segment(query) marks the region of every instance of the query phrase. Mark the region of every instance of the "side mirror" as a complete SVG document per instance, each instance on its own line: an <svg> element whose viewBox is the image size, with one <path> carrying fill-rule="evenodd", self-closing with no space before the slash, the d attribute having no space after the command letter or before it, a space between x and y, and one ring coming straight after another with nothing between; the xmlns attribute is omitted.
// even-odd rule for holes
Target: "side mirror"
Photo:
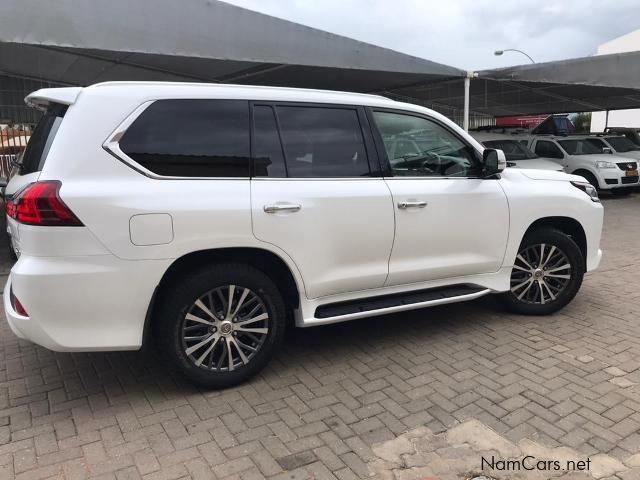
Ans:
<svg viewBox="0 0 640 480"><path fill-rule="evenodd" d="M602 149L602 153L607 154L613 154L613 152L612 148L608 147L603 147Z"/></svg>
<svg viewBox="0 0 640 480"><path fill-rule="evenodd" d="M483 158L484 168L483 172L486 177L490 177L503 171L507 166L506 156L502 150L498 149L485 149L483 152Z"/></svg>

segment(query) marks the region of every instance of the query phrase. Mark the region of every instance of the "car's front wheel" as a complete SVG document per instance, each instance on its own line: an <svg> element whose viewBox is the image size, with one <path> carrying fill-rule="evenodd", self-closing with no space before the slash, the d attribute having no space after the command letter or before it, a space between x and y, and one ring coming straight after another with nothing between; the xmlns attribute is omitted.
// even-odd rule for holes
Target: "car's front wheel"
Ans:
<svg viewBox="0 0 640 480"><path fill-rule="evenodd" d="M259 372L270 360L283 337L285 325L285 306L279 290L270 278L262 272L250 266L241 264L216 264L181 278L169 289L158 307L155 325L155 333L161 350L178 370L196 384L208 388L224 388L238 384Z"/></svg>
<svg viewBox="0 0 640 480"><path fill-rule="evenodd" d="M573 173L576 175L579 175L586 179L588 183L590 183L599 193L600 189L601 191L599 183L595 176L591 173L587 171L578 171Z"/></svg>
<svg viewBox="0 0 640 480"><path fill-rule="evenodd" d="M564 307L574 298L580 288L585 270L585 263L581 250L571 237L557 230L544 228L527 234L521 244L511 272L510 291L500 294L503 304L510 310L516 313L530 315L543 315L550 314Z"/></svg>

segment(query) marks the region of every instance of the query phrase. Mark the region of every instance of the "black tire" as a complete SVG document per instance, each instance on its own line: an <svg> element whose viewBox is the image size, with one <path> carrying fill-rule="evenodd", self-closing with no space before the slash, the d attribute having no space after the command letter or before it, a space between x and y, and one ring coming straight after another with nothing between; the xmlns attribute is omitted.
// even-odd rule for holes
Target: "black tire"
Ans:
<svg viewBox="0 0 640 480"><path fill-rule="evenodd" d="M591 173L587 171L581 171L573 173L577 175L584 177L599 193L601 189L597 180L595 176Z"/></svg>
<svg viewBox="0 0 640 480"><path fill-rule="evenodd" d="M555 247L553 255L565 255L548 270L556 270L552 273L547 273L545 269L536 268L538 272L532 275L524 272L517 268L513 269L511 279L511 290L498 295L500 301L510 312L527 315L546 315L551 314L563 308L575 297L582 283L585 270L585 261L581 250L571 237L560 231L549 228L542 228L527 234L519 247L518 256L529 255L537 250L537 246ZM565 269L558 270L558 266L567 265L566 261L570 266L569 272ZM546 296L550 300L542 302L539 295ZM528 287L529 291L521 298L523 289ZM533 267L537 266L534 258L529 264ZM563 286L561 290L553 292L562 282ZM525 265L518 257L515 264ZM552 263L549 256L545 255L548 264ZM535 280L536 275L542 275L541 280ZM568 280L564 278L560 279L559 276L569 276ZM531 280L531 285L527 284L527 278ZM549 247L545 253L551 252ZM555 294L553 299L550 291Z"/></svg>
<svg viewBox="0 0 640 480"><path fill-rule="evenodd" d="M281 293L274 283L265 273L248 265L225 263L207 266L191 274L184 276L163 291L163 297L156 310L154 321L154 333L162 354L182 374L192 382L202 387L214 389L227 388L243 382L256 374L266 366L279 346L285 333L286 317L286 309ZM261 343L251 343L256 348L256 352L244 351L245 357L249 355L249 362L225 369L212 370L215 366L203 364L216 362L215 356L221 348L229 348L238 356L238 344L228 345L234 339L229 336L248 335L240 331L222 337L222 328L218 328L220 340L215 340L216 345L210 355L209 360L198 366L195 359L187 353L188 348L182 332L188 320L195 324L186 328L198 328L197 322L186 319L187 314L193 312L197 299L206 303L206 295L210 292L226 288L228 293L232 284L236 293L231 293L232 298L239 302L238 293L248 289L261 303L260 308L264 309L268 315L264 325L268 327L268 332L261 337ZM213 326L204 325L200 331L200 339L213 334ZM195 310L202 313L196 316L206 318L209 322L212 317L206 315L203 310ZM210 311L218 310L213 303L208 303ZM228 354L228 351L221 351L219 359ZM212 320L216 323L221 318ZM194 355L201 355L199 350Z"/></svg>

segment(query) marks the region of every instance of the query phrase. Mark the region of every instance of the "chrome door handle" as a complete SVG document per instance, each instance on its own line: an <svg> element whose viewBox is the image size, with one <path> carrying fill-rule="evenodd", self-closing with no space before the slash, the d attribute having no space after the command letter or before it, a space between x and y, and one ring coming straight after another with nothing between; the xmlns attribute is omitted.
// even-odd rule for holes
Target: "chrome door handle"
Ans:
<svg viewBox="0 0 640 480"><path fill-rule="evenodd" d="M398 209L417 208L424 208L428 205L426 201L400 201L402 202L398 202Z"/></svg>
<svg viewBox="0 0 640 480"><path fill-rule="evenodd" d="M274 213L286 211L292 212L296 212L301 210L301 205L297 204L274 204L272 205L265 205L263 209L267 213Z"/></svg>

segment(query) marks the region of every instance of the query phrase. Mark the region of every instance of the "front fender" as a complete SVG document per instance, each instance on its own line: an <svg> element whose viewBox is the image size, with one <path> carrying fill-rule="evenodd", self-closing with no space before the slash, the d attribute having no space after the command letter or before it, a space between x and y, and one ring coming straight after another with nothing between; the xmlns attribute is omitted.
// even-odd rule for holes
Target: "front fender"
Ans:
<svg viewBox="0 0 640 480"><path fill-rule="evenodd" d="M521 242L530 226L539 220L552 217L565 217L575 220L583 229L586 241L586 262L588 271L597 268L601 257L600 243L603 221L603 208L601 204L594 202L583 192L566 180L533 180L524 175L509 175L504 177L500 181L509 201L510 217L510 233L503 264L504 267L512 267L518 252ZM572 180L581 178L573 176Z"/></svg>

